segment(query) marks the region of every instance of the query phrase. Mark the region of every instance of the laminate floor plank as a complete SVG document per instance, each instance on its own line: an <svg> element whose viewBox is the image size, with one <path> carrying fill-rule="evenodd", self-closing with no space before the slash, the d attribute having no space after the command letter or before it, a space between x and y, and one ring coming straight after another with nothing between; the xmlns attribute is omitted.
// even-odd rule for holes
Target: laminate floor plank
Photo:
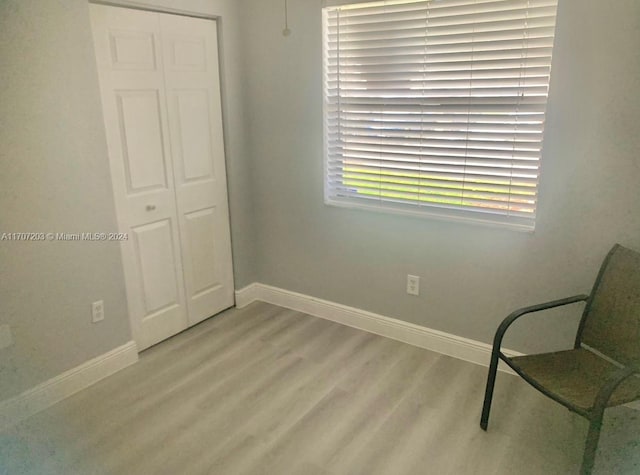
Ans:
<svg viewBox="0 0 640 475"><path fill-rule="evenodd" d="M549 400L514 376L499 374L488 433L478 427L486 374L485 368L291 310L258 302L241 309L229 310L143 352L138 363L0 433L0 474L172 474L290 475L553 474L578 473L587 426L586 421ZM595 474L640 474L640 411L622 407L607 410Z"/></svg>

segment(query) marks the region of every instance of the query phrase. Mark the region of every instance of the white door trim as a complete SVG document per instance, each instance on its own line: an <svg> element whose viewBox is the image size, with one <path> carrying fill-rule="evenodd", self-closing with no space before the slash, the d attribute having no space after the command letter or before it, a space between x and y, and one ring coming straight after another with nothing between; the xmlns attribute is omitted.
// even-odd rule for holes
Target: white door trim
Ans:
<svg viewBox="0 0 640 475"><path fill-rule="evenodd" d="M197 18L213 20L218 20L220 17L216 15L192 10L168 7L159 5L142 2L127 0L89 0L89 3L110 6L126 8L137 10L147 11L159 13L165 13Z"/></svg>

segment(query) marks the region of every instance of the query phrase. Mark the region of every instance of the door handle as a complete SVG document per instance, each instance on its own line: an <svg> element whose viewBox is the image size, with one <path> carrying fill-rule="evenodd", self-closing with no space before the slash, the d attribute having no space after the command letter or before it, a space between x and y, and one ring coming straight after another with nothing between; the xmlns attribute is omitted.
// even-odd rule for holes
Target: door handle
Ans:
<svg viewBox="0 0 640 475"><path fill-rule="evenodd" d="M148 211L152 211L156 209L156 206L151 204L147 205L146 206L146 210Z"/></svg>

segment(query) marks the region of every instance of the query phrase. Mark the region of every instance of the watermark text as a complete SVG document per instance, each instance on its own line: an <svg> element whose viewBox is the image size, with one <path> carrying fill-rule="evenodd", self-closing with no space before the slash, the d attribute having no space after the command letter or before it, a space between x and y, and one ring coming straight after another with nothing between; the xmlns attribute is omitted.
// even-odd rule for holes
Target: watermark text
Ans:
<svg viewBox="0 0 640 475"><path fill-rule="evenodd" d="M128 233L83 232L79 233L53 232L0 232L0 241L127 241L129 238Z"/></svg>

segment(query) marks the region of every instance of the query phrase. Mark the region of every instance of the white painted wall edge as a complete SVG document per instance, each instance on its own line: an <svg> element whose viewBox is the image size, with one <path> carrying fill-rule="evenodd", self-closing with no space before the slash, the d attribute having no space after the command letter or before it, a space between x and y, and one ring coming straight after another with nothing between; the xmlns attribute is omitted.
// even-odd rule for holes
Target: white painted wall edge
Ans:
<svg viewBox="0 0 640 475"><path fill-rule="evenodd" d="M86 362L36 386L12 398L0 402L0 429L17 423L90 386L99 381L139 361L137 347L133 340L125 344Z"/></svg>
<svg viewBox="0 0 640 475"><path fill-rule="evenodd" d="M488 366L492 349L491 345L477 341L403 321L352 307L259 283L253 283L236 292L236 306L241 308L257 300L277 305L383 336L476 364ZM511 350L503 349L503 353L509 356L517 356L522 354ZM511 369L501 362L500 370L511 373Z"/></svg>

